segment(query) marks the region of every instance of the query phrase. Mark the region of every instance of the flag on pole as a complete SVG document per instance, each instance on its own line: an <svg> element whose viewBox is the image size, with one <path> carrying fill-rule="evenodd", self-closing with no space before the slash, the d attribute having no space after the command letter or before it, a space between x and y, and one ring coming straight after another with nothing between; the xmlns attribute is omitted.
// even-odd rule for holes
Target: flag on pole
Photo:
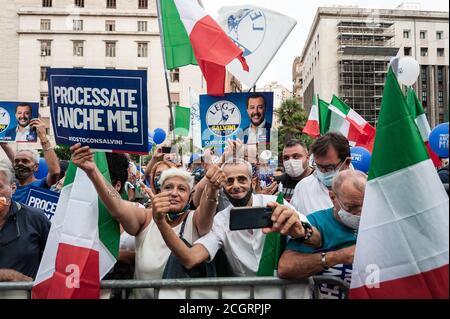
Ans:
<svg viewBox="0 0 450 319"><path fill-rule="evenodd" d="M250 72L244 72L238 61L233 61L227 66L227 70L231 72L235 77L245 85L250 88L254 86L277 52L297 23L296 20L288 16L260 7L248 5L224 7L219 10L219 15L218 22L228 35L244 52L244 56L250 68Z"/></svg>
<svg viewBox="0 0 450 319"><path fill-rule="evenodd" d="M408 88L407 93L407 98L406 96L408 106L412 117L415 121L419 130L420 134L425 145L428 153L435 166L436 167L440 167L441 163L439 158L437 154L433 151L429 145L429 136L431 132L431 129L424 110L422 105L417 96L412 88Z"/></svg>
<svg viewBox="0 0 450 319"><path fill-rule="evenodd" d="M191 119L191 109L187 107L181 106L176 106L175 111L175 134L182 136L189 136L190 125Z"/></svg>
<svg viewBox="0 0 450 319"><path fill-rule="evenodd" d="M350 298L448 298L449 230L449 200L426 150L418 130L393 71L389 69L386 81L366 190L355 254L350 294Z"/></svg>
<svg viewBox="0 0 450 319"><path fill-rule="evenodd" d="M226 73L224 67L237 57L245 71L248 71L248 66L242 52L225 33L221 28L204 10L196 0L159 0L158 5L162 37L166 66L169 69L189 64L194 64L194 56L207 82L207 91L209 95L216 95L220 96L224 95ZM180 53L178 50L178 43L180 47ZM188 41L190 42L191 48L189 48ZM191 49L194 54L192 57Z"/></svg>
<svg viewBox="0 0 450 319"><path fill-rule="evenodd" d="M193 141L193 145L198 148L202 150L201 131L200 108L199 95L191 88L189 88L190 103L191 111L191 116L190 135Z"/></svg>
<svg viewBox="0 0 450 319"><path fill-rule="evenodd" d="M279 232L274 232L266 235L265 237L262 254L261 256L257 273L257 276L277 276L278 261L286 245L286 236L282 236ZM280 204L284 204L284 201L282 189L282 184L280 183L277 197L276 202Z"/></svg>
<svg viewBox="0 0 450 319"><path fill-rule="evenodd" d="M309 116L305 126L302 132L314 138L318 138L321 134L320 125L319 112L319 108L317 102L316 96L314 94L312 104Z"/></svg>
<svg viewBox="0 0 450 319"><path fill-rule="evenodd" d="M111 217L103 204L98 197L95 188L83 170L79 169L70 163L53 220L45 249L32 290L32 297L36 299L94 299L100 297L100 281L114 266L118 253L120 232L118 223ZM105 153L97 152L94 157L97 166L106 180L110 183L110 178Z"/></svg>
<svg viewBox="0 0 450 319"><path fill-rule="evenodd" d="M356 112L336 96L334 94L329 107L330 112L330 125L327 131L335 131L340 132L345 136L346 136L352 146L361 146L372 152L375 134L375 128L372 126Z"/></svg>

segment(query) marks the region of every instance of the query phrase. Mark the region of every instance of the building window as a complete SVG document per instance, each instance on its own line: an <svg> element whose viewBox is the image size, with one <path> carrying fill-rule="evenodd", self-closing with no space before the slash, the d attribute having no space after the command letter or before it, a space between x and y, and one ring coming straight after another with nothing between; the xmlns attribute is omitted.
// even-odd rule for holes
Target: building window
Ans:
<svg viewBox="0 0 450 319"><path fill-rule="evenodd" d="M49 19L41 19L40 22L40 30L50 30L51 28L51 20Z"/></svg>
<svg viewBox="0 0 450 319"><path fill-rule="evenodd" d="M421 71L421 80L422 82L426 82L427 80L427 68L426 66L422 66Z"/></svg>
<svg viewBox="0 0 450 319"><path fill-rule="evenodd" d="M48 106L48 93L40 93L40 107L44 107Z"/></svg>
<svg viewBox="0 0 450 319"><path fill-rule="evenodd" d="M424 31L420 31L420 39L426 39L426 33L428 32Z"/></svg>
<svg viewBox="0 0 450 319"><path fill-rule="evenodd" d="M443 107L444 105L444 96L443 91L438 91L438 105L439 107Z"/></svg>
<svg viewBox="0 0 450 319"><path fill-rule="evenodd" d="M436 34L436 39L439 40L443 39L443 31L437 31Z"/></svg>
<svg viewBox="0 0 450 319"><path fill-rule="evenodd" d="M148 57L148 43L144 42L138 42L138 54L137 52L138 57Z"/></svg>
<svg viewBox="0 0 450 319"><path fill-rule="evenodd" d="M404 56L411 56L411 47L404 47Z"/></svg>
<svg viewBox="0 0 450 319"><path fill-rule="evenodd" d="M422 56L424 56L422 57L428 56L428 48L422 48L420 49L421 55Z"/></svg>
<svg viewBox="0 0 450 319"><path fill-rule="evenodd" d="M41 51L41 56L51 56L51 41L49 40L42 40L40 41Z"/></svg>
<svg viewBox="0 0 450 319"><path fill-rule="evenodd" d="M75 0L74 3L76 7L84 7L84 0Z"/></svg>
<svg viewBox="0 0 450 319"><path fill-rule="evenodd" d="M116 0L107 0L106 5L107 8L116 8Z"/></svg>
<svg viewBox="0 0 450 319"><path fill-rule="evenodd" d="M84 41L76 40L77 41L73 41L73 56L77 56L82 57L84 54Z"/></svg>
<svg viewBox="0 0 450 319"><path fill-rule="evenodd" d="M437 78L438 82L442 82L443 80L443 67L438 67L437 72Z"/></svg>
<svg viewBox="0 0 450 319"><path fill-rule="evenodd" d="M52 7L52 0L43 0L42 2L42 6L45 7Z"/></svg>
<svg viewBox="0 0 450 319"><path fill-rule="evenodd" d="M115 57L116 55L116 42L110 41L106 41L105 44L105 56L108 57Z"/></svg>
<svg viewBox="0 0 450 319"><path fill-rule="evenodd" d="M113 20L106 20L105 23L105 30L108 31L115 31L115 21Z"/></svg>
<svg viewBox="0 0 450 319"><path fill-rule="evenodd" d="M83 29L83 20L73 20L73 30L76 31L82 31Z"/></svg>
<svg viewBox="0 0 450 319"><path fill-rule="evenodd" d="M180 79L179 70L179 68L177 68L170 71L170 81L174 83L178 83Z"/></svg>
<svg viewBox="0 0 450 319"><path fill-rule="evenodd" d="M137 24L138 28L138 32L147 32L147 21L138 21Z"/></svg>
<svg viewBox="0 0 450 319"><path fill-rule="evenodd" d="M138 0L138 8L141 9L147 9L148 7L148 0Z"/></svg>
<svg viewBox="0 0 450 319"><path fill-rule="evenodd" d="M444 48L437 48L437 56L440 57L444 57L445 53L444 55Z"/></svg>
<svg viewBox="0 0 450 319"><path fill-rule="evenodd" d="M403 33L403 38L408 39L410 36L410 31L408 30L404 30Z"/></svg>
<svg viewBox="0 0 450 319"><path fill-rule="evenodd" d="M40 81L47 81L47 71L48 67L40 67Z"/></svg>
<svg viewBox="0 0 450 319"><path fill-rule="evenodd" d="M445 121L444 114L440 113L439 116L439 124L444 122Z"/></svg>

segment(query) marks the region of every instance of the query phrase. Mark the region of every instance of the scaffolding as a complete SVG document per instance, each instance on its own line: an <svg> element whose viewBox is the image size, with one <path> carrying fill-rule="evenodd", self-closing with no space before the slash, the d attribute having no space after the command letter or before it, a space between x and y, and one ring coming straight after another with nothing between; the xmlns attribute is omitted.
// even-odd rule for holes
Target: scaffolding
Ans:
<svg viewBox="0 0 450 319"><path fill-rule="evenodd" d="M355 21L339 21L337 25L338 54L339 74L339 95L343 100L371 124L376 125L381 104L385 79L390 58L396 55L399 49L395 47L395 36L394 23L389 21L379 22Z"/></svg>

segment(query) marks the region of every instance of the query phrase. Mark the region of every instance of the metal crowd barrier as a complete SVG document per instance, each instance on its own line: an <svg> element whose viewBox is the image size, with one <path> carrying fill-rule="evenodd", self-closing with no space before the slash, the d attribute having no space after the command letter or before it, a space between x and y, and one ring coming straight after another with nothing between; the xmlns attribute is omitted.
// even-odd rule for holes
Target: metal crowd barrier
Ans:
<svg viewBox="0 0 450 319"><path fill-rule="evenodd" d="M286 291L289 286L300 285L308 285L314 292L314 298L320 298L319 287L323 284L338 286L343 292L344 298L348 298L349 286L345 281L335 277L325 276L313 276L308 278L295 280L286 280L275 277L244 277L222 278L206 278L184 279L143 280L102 280L100 285L102 289L119 289L124 293L125 289L154 288L154 298L158 300L159 294L161 289L173 288L185 289L185 299L191 299L191 290L195 288L210 288L218 290L217 300L223 298L222 292L224 287L246 287L250 288L249 299L255 299L255 288L260 287L272 287L281 288L281 299L286 299ZM3 292L8 291L19 291L26 292L27 299L31 299L31 291L33 284L32 282L0 282L0 300Z"/></svg>

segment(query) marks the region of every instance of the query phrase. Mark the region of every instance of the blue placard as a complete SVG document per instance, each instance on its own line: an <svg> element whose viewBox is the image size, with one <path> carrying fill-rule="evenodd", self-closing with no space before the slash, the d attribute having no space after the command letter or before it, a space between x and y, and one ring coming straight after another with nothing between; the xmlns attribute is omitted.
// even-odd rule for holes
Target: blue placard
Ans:
<svg viewBox="0 0 450 319"><path fill-rule="evenodd" d="M111 150L132 153L148 154L148 117L147 94L147 70L112 70L90 69L59 69L49 68L48 72L49 94L52 122L55 133L56 144L72 145L78 143L89 146L94 149Z"/></svg>
<svg viewBox="0 0 450 319"><path fill-rule="evenodd" d="M0 142L37 142L37 133L35 129L31 128L30 123L33 118L39 118L39 103L27 102L18 102L0 101Z"/></svg>
<svg viewBox="0 0 450 319"><path fill-rule="evenodd" d="M222 149L228 140L240 139L246 144L270 144L270 131L272 126L273 110L273 92L253 92L251 93L231 93L221 97L205 95L200 95L200 110L202 134L202 147L214 147ZM262 111L256 106L264 104ZM252 133L252 125L254 128L254 133ZM247 103L252 106L249 109Z"/></svg>
<svg viewBox="0 0 450 319"><path fill-rule="evenodd" d="M46 189L41 188L33 186L31 186L25 202L28 206L36 208L42 210L47 216L50 221L55 213L58 202L59 197L59 193Z"/></svg>

